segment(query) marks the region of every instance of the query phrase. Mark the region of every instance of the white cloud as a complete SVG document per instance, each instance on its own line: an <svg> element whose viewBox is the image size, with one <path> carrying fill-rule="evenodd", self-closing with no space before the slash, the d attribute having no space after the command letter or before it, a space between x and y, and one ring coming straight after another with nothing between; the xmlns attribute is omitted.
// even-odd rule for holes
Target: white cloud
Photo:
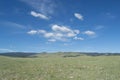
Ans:
<svg viewBox="0 0 120 80"><path fill-rule="evenodd" d="M77 35L78 33L79 35L79 30L73 30L65 26L56 25L56 24L52 26L52 30L58 34L59 32L59 36L64 37L73 37Z"/></svg>
<svg viewBox="0 0 120 80"><path fill-rule="evenodd" d="M55 24L55 25L52 26L52 30L58 33L58 32L63 34L62 35L62 36L65 35L63 36L69 37L73 37L80 33L80 31L78 30L73 30L65 26L60 26Z"/></svg>
<svg viewBox="0 0 120 80"><path fill-rule="evenodd" d="M44 30L38 30L38 34L39 33L45 34L47 32Z"/></svg>
<svg viewBox="0 0 120 80"><path fill-rule="evenodd" d="M48 32L44 30L32 30L26 33L34 35L32 34L40 34L38 35L42 34L46 39L47 37L48 41L50 41L54 42L58 40L59 41L66 41L70 38L74 39L72 38L76 36L81 32L78 30L73 30L65 26L63 26L55 24L56 25L52 25L51 27L52 31L50 32Z"/></svg>
<svg viewBox="0 0 120 80"><path fill-rule="evenodd" d="M56 2L55 4L54 0L22 0L20 1L24 2L33 8L37 11L41 13L46 15L53 14L56 7Z"/></svg>
<svg viewBox="0 0 120 80"><path fill-rule="evenodd" d="M34 30L30 30L32 31L27 32L28 34L33 35L38 33L38 31Z"/></svg>
<svg viewBox="0 0 120 80"><path fill-rule="evenodd" d="M78 40L84 40L84 38L80 37L76 37L78 36L74 37L73 39Z"/></svg>
<svg viewBox="0 0 120 80"><path fill-rule="evenodd" d="M82 15L78 13L74 13L74 15L77 19L82 20L84 20Z"/></svg>
<svg viewBox="0 0 120 80"><path fill-rule="evenodd" d="M55 25L52 26L52 30L55 31L66 32L70 32L73 31L65 26L60 26L55 24Z"/></svg>
<svg viewBox="0 0 120 80"><path fill-rule="evenodd" d="M78 30L74 30L75 33L78 34L81 32Z"/></svg>
<svg viewBox="0 0 120 80"><path fill-rule="evenodd" d="M94 37L92 38L96 37L96 33L94 31L88 30L81 32L79 31L81 30L76 29L72 29L66 26L54 24L55 25L51 25L51 31L41 30L43 29L39 30L31 30L27 32L27 34L34 35L41 35L49 41L51 42L62 41L78 40L84 40L84 38L82 37L77 37L81 35L86 35L90 37Z"/></svg>
<svg viewBox="0 0 120 80"><path fill-rule="evenodd" d="M49 18L46 16L40 13L34 12L36 11L31 11L31 15L35 17L38 17L42 19L48 20Z"/></svg>
<svg viewBox="0 0 120 80"><path fill-rule="evenodd" d="M69 34L68 32L66 36L69 37L73 37L77 35L78 34L76 34L73 32L69 32Z"/></svg>
<svg viewBox="0 0 120 80"><path fill-rule="evenodd" d="M51 32L47 32L49 33L45 33L44 36L45 37L47 38L51 38L55 36L55 34Z"/></svg>
<svg viewBox="0 0 120 80"><path fill-rule="evenodd" d="M88 30L82 33L85 34L89 36L94 36L96 33L93 31Z"/></svg>
<svg viewBox="0 0 120 80"><path fill-rule="evenodd" d="M61 37L65 36L61 33L56 33L56 36Z"/></svg>

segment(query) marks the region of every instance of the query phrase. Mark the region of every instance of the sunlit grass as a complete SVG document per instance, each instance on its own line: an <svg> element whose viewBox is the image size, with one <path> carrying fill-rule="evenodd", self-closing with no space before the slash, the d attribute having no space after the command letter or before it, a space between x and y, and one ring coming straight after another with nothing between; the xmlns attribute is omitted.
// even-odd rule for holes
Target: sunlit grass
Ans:
<svg viewBox="0 0 120 80"><path fill-rule="evenodd" d="M60 56L54 55L46 55L36 58L16 58L4 57L0 56L0 80L120 80L120 57L118 56L100 56L94 57L88 56L70 57L65 58Z"/></svg>

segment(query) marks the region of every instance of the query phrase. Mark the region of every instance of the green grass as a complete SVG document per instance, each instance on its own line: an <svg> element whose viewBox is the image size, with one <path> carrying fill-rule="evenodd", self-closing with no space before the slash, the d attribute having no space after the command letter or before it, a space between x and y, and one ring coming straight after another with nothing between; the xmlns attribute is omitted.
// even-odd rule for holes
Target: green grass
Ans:
<svg viewBox="0 0 120 80"><path fill-rule="evenodd" d="M51 55L45 54L47 55L42 55L37 58L18 58L8 57L0 56L0 80L120 80L120 56L95 56L97 57L88 56L70 57L65 57L67 58L62 57L59 55Z"/></svg>

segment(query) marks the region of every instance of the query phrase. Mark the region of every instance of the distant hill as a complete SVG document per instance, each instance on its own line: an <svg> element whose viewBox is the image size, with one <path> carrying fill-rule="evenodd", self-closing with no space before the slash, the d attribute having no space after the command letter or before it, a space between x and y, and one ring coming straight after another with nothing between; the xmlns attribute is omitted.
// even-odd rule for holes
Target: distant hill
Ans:
<svg viewBox="0 0 120 80"><path fill-rule="evenodd" d="M104 53L90 52L63 52L49 53L44 52L40 53L32 53L18 52L9 52L5 53L0 53L1 56L5 56L14 57L20 57L25 58L30 57L34 58L39 56L38 55L40 56L41 54L48 55L46 54L60 55L63 57L76 57L85 55L90 56L120 56L120 53Z"/></svg>
<svg viewBox="0 0 120 80"><path fill-rule="evenodd" d="M39 53L30 53L18 52L8 52L6 53L0 53L1 56L5 56L14 57L37 57L35 55Z"/></svg>

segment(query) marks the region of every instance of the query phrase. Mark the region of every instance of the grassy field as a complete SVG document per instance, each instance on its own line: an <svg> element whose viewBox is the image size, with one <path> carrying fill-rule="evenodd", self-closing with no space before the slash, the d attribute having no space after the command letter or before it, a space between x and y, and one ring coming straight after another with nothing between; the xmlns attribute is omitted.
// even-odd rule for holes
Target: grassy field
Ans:
<svg viewBox="0 0 120 80"><path fill-rule="evenodd" d="M20 58L10 57L0 56L0 80L120 80L120 56L98 56L94 57L90 56L86 56L70 57L63 57L59 55L51 55L45 54L47 55L42 55L36 58Z"/></svg>

